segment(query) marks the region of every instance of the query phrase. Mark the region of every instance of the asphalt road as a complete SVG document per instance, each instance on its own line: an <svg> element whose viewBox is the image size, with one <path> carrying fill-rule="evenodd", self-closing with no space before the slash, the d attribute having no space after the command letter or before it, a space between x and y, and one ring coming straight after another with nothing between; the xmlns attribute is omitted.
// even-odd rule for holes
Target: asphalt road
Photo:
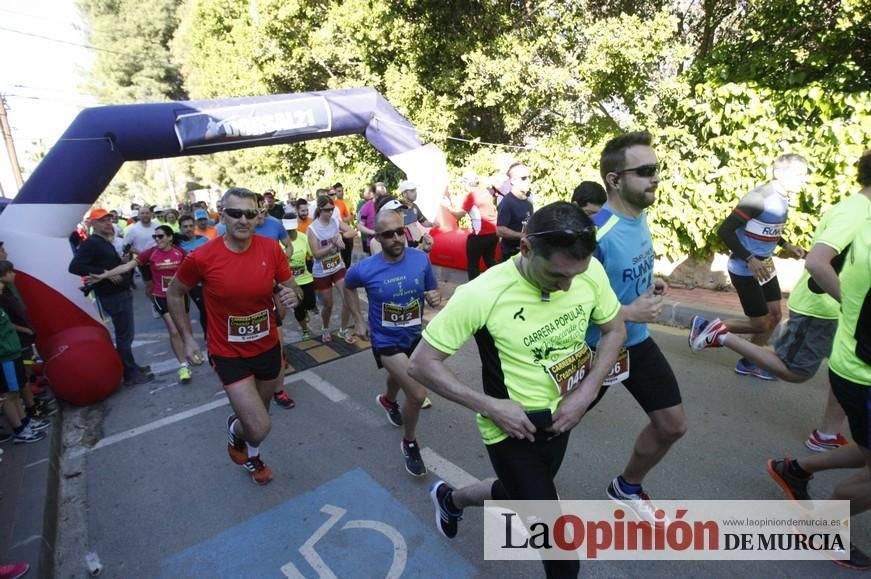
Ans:
<svg viewBox="0 0 871 579"><path fill-rule="evenodd" d="M58 558L57 577L85 577L81 549L95 552L103 563L103 577L385 577L401 568L403 577L542 577L540 562L483 561L483 526L481 510L467 509L458 537L450 542L435 532L428 487L437 477L460 480L493 475L471 412L433 395L434 408L422 412L418 438L432 472L421 480L405 473L399 448L400 431L389 425L374 399L386 378L367 351L288 377L289 393L298 401L295 410L273 409L273 430L261 450L276 479L261 488L227 458L225 424L229 408L220 386L208 366L196 368L191 385L177 385L173 372L163 373L158 383L122 389L102 406L74 417L87 445L68 449L65 464L69 495L61 511L60 532L68 544ZM654 335L678 375L690 424L688 433L650 475L644 486L654 499L780 499L784 496L764 471L767 458L807 453L802 443L816 423L825 398L823 373L807 384L767 383L733 374L735 355L722 351L691 354L683 330L655 326ZM566 459L556 481L563 499L603 499L608 483L621 471L636 436L647 418L620 385L573 430ZM838 577L852 574L827 562L767 562L596 561L581 564L583 577ZM159 321L140 316L136 353L140 362L169 370L171 355ZM468 384L480 384L478 356L473 341L450 360L450 365ZM822 473L812 482L812 494L823 499L845 473ZM863 517L852 529L852 539L861 545L871 545L871 532Z"/></svg>

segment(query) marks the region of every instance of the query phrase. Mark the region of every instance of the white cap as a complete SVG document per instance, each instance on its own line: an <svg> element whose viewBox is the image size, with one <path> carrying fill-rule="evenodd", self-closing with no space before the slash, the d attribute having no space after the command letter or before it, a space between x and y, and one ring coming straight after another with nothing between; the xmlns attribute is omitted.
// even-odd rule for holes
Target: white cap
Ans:
<svg viewBox="0 0 871 579"><path fill-rule="evenodd" d="M395 199L392 199L384 204L379 211L390 210L400 210L403 206L401 202Z"/></svg>
<svg viewBox="0 0 871 579"><path fill-rule="evenodd" d="M282 224L285 230L288 231L292 230L296 230L298 226L297 219L282 219Z"/></svg>
<svg viewBox="0 0 871 579"><path fill-rule="evenodd" d="M405 180L400 183L399 188L399 192L402 193L409 190L416 190L417 188L416 184L409 180Z"/></svg>

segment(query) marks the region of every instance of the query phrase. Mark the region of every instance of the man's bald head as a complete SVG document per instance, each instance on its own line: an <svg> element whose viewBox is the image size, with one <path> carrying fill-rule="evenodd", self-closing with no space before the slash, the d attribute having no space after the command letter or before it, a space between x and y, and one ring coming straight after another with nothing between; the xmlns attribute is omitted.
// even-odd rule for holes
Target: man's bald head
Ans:
<svg viewBox="0 0 871 579"><path fill-rule="evenodd" d="M376 217L376 225L375 230L379 233L386 230L397 229L403 226L404 224L402 217L394 210L381 210Z"/></svg>

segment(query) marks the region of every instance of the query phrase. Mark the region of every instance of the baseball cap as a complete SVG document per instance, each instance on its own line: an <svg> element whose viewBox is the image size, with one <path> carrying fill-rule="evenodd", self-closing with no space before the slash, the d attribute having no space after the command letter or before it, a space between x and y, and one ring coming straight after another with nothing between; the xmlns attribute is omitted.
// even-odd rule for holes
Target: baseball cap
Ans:
<svg viewBox="0 0 871 579"><path fill-rule="evenodd" d="M102 208L93 208L90 213L88 217L89 221L95 221L107 216L111 214L108 211Z"/></svg>
<svg viewBox="0 0 871 579"><path fill-rule="evenodd" d="M203 209L196 209L194 212L194 216L195 220L206 219L208 219L208 215L206 211Z"/></svg>
<svg viewBox="0 0 871 579"><path fill-rule="evenodd" d="M387 210L397 210L403 207L400 201L396 200L397 199L393 199L383 204L380 211Z"/></svg>
<svg viewBox="0 0 871 579"><path fill-rule="evenodd" d="M399 188L400 193L410 190L416 190L417 188L416 184L409 180L405 180L400 183Z"/></svg>

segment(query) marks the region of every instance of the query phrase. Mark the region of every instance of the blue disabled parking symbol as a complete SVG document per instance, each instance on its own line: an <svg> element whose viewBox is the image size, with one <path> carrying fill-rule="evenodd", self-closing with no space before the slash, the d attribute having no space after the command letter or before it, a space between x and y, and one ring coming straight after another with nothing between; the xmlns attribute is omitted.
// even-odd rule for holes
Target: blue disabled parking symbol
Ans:
<svg viewBox="0 0 871 579"><path fill-rule="evenodd" d="M355 469L303 495L299 496L163 561L161 577L208 577L212 578L267 577L298 579L316 577L320 579L363 577L396 579L400 577L431 577L436 575L458 579L475 576L475 569L447 544L445 539L430 525L425 525L362 469Z"/></svg>

